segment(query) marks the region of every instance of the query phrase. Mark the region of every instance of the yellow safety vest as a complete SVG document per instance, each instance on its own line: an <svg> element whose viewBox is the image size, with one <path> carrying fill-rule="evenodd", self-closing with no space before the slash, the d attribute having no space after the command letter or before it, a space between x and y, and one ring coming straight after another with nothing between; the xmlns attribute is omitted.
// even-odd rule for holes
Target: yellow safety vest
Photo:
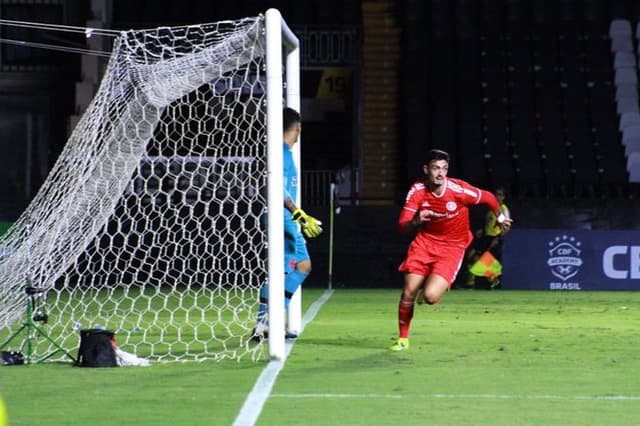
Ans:
<svg viewBox="0 0 640 426"><path fill-rule="evenodd" d="M485 235L491 237L495 237L501 235L502 231L497 221L497 217L495 213L490 210L487 214L485 226ZM510 218L510 213L508 208L505 204L501 204L500 209L501 213L505 215L508 218Z"/></svg>

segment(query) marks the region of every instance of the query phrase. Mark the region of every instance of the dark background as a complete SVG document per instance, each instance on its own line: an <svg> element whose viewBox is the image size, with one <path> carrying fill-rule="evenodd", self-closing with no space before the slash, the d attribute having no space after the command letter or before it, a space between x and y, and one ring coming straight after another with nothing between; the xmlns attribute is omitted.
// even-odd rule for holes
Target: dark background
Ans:
<svg viewBox="0 0 640 426"><path fill-rule="evenodd" d="M336 171L347 169L352 179L342 185L342 213L336 217L334 280L372 284L399 280L394 270L404 254L407 241L395 233L395 221L408 184L419 174L425 150L436 146L452 154L451 174L488 189L503 185L508 191L507 201L520 228L639 229L637 184L629 183L615 104L613 61L608 32L612 18L629 19L634 32L640 18L639 1L553 0L251 1L101 1L63 0L51 2L0 1L0 19L70 25L82 27L99 25L118 30L201 23L254 16L275 6L302 41L303 185L310 189L313 173L332 179ZM84 77L83 55L2 43L0 49L0 220L14 221L34 196L60 152L83 107L75 91ZM87 48L84 36L3 26L1 38ZM328 233L309 243L316 263L312 283L324 283L328 264ZM324 190L305 193L305 206L328 223L328 197ZM481 225L484 211L476 208L472 213L473 228ZM107 39L97 47L109 50Z"/></svg>

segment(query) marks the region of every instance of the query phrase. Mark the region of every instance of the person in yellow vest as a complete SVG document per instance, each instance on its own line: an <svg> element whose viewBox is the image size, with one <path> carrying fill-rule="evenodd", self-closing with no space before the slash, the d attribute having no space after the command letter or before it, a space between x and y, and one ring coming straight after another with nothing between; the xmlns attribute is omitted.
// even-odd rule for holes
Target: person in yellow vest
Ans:
<svg viewBox="0 0 640 426"><path fill-rule="evenodd" d="M464 285L467 288L475 288L477 275L475 269L473 272L471 269L476 263L484 251L484 229L476 229L473 233L474 237L470 246L469 246L465 255L464 266L467 273ZM483 277L483 274L478 275Z"/></svg>
<svg viewBox="0 0 640 426"><path fill-rule="evenodd" d="M484 262L489 269L484 275L489 281L490 288L498 288L500 285L500 279L502 268L502 256L503 238L507 231L504 231L498 223L496 214L490 210L486 216L483 240L483 245L485 252L490 252L492 259L485 255ZM506 217L511 218L509 209L505 203L506 195L505 188L499 187L495 189L494 194L500 206L500 213Z"/></svg>
<svg viewBox="0 0 640 426"><path fill-rule="evenodd" d="M494 256L498 261L502 261L502 238L506 232L502 229L497 220L496 214L492 211L488 211L486 217L484 233L484 237L486 242L485 246ZM505 203L506 195L505 189L500 187L495 190L494 194L499 202L500 207L500 211L505 217L510 218L510 211Z"/></svg>

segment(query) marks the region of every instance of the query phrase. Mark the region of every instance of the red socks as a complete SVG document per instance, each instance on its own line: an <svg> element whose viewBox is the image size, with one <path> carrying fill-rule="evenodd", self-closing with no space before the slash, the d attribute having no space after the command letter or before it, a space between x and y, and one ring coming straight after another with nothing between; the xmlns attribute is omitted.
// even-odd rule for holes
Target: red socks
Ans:
<svg viewBox="0 0 640 426"><path fill-rule="evenodd" d="M398 317L399 333L399 337L404 338L408 338L410 326L414 311L414 299L409 299L401 298L398 308Z"/></svg>

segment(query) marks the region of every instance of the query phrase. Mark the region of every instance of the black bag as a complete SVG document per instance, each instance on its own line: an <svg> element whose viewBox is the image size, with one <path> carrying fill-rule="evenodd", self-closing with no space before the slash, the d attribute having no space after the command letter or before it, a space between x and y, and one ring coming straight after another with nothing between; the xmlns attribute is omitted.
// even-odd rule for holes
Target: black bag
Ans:
<svg viewBox="0 0 640 426"><path fill-rule="evenodd" d="M7 366L12 365L20 365L24 364L24 354L20 351L2 351L1 354L3 365Z"/></svg>
<svg viewBox="0 0 640 426"><path fill-rule="evenodd" d="M115 341L114 332L108 330L98 329L80 330L80 343L76 365L84 367L113 367L117 366L115 348L116 346Z"/></svg>

